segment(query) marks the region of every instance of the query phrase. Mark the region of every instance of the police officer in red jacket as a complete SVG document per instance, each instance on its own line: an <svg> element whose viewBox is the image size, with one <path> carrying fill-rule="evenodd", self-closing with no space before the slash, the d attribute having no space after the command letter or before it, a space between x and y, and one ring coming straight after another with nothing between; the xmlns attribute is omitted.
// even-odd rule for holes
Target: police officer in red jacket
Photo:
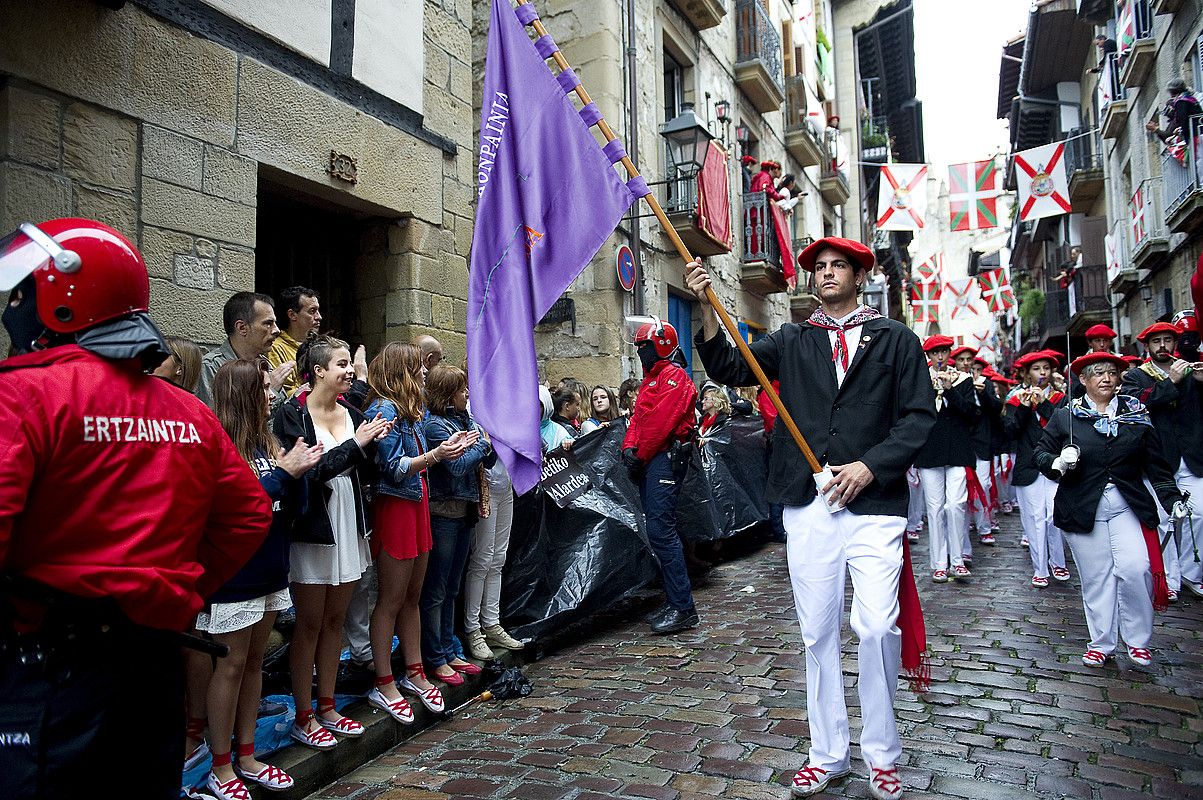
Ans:
<svg viewBox="0 0 1203 800"><path fill-rule="evenodd" d="M648 618L654 633L668 634L694 627L700 622L695 609L677 525L677 504L695 429L694 406L698 394L687 373L672 360L678 348L678 336L673 326L657 319L642 325L636 332L634 339L644 376L623 445L623 460L640 489L649 542L659 562L667 602Z"/></svg>
<svg viewBox="0 0 1203 800"><path fill-rule="evenodd" d="M0 769L6 798L69 798L100 794L124 798L178 798L184 739L182 635L209 594L225 583L259 547L271 524L271 503L212 413L193 395L146 372L168 354L163 338L148 316L149 282L143 258L126 238L108 226L84 219L58 219L37 226L26 223L0 242L0 291L12 290L2 317L16 355L0 363Z"/></svg>

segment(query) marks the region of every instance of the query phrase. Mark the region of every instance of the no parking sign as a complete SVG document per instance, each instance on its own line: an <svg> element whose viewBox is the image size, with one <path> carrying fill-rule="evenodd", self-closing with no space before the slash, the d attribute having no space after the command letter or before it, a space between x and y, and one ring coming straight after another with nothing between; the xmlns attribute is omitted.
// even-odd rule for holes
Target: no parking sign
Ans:
<svg viewBox="0 0 1203 800"><path fill-rule="evenodd" d="M636 278L636 270L632 251L629 246L623 245L618 248L616 256L616 268L619 281L623 289L629 292L633 290Z"/></svg>

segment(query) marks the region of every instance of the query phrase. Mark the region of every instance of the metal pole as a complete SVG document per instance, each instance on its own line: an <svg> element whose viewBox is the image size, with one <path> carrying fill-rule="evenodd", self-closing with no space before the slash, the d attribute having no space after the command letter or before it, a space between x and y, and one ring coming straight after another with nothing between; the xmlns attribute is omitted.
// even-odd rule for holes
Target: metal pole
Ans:
<svg viewBox="0 0 1203 800"><path fill-rule="evenodd" d="M635 41L636 30L635 21L635 0L626 0L626 22L627 42L626 59L628 87L628 143L632 152L638 157L639 149L639 139L637 93L637 51ZM628 215L628 236L635 272L635 283L633 297L633 314L641 317L645 312L645 282L641 256L641 229L640 216L632 210Z"/></svg>
<svg viewBox="0 0 1203 800"><path fill-rule="evenodd" d="M767 377L739 332L738 327L722 306L712 288L708 286L705 292L707 301L715 311L720 321L736 345L738 350L779 415L779 419L795 441L813 472L818 473L822 471L822 467ZM643 197L684 262L689 262L695 259L683 242L654 195L650 193ZM626 154L621 161L630 178L640 177L640 173L630 156ZM604 118L596 123L607 142L617 138ZM560 70L570 69L570 65L558 48L552 56ZM574 88L576 94L584 105L593 102L581 83ZM541 21L537 18L531 24L540 37L548 35ZM526 5L530 0L517 0L518 5Z"/></svg>

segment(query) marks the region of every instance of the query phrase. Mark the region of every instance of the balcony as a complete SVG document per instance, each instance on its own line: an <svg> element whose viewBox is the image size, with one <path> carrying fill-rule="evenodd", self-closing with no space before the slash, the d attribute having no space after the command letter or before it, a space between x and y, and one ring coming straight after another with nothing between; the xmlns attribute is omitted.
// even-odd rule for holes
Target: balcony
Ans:
<svg viewBox="0 0 1203 800"><path fill-rule="evenodd" d="M742 228L743 232L743 252L740 277L741 285L748 291L761 295L766 295L785 291L787 286L781 264L781 254L772 220L768 196L763 192L743 194Z"/></svg>
<svg viewBox="0 0 1203 800"><path fill-rule="evenodd" d="M700 256L710 256L728 253L733 249L729 244L719 241L700 226L698 220L698 184L699 176L665 181L666 195L663 207L674 228L691 253Z"/></svg>
<svg viewBox="0 0 1203 800"><path fill-rule="evenodd" d="M1120 79L1125 88L1135 88L1143 84L1156 60L1156 42L1153 32L1153 17L1148 0L1129 0L1134 20L1134 40L1122 55L1123 64Z"/></svg>
<svg viewBox="0 0 1203 800"><path fill-rule="evenodd" d="M1123 86L1119 79L1118 56L1113 53L1107 55L1100 78L1099 86L1100 130L1102 139L1116 139L1123 131L1129 114L1129 103Z"/></svg>
<svg viewBox="0 0 1203 800"><path fill-rule="evenodd" d="M1199 163L1203 155L1203 117L1197 116L1189 120L1187 152L1184 165L1167 153L1162 154L1162 175L1167 226L1170 233L1191 233L1203 225L1203 164Z"/></svg>
<svg viewBox="0 0 1203 800"><path fill-rule="evenodd" d="M1068 311L1067 330L1071 335L1082 335L1088 327L1099 322L1107 323L1111 317L1111 302L1106 265L1082 266L1077 270L1070 290L1067 294Z"/></svg>
<svg viewBox="0 0 1203 800"><path fill-rule="evenodd" d="M840 206L846 203L850 195L850 189L846 172L840 169L837 160L836 133L832 130L823 142L824 152L821 164L820 193L824 200L832 206Z"/></svg>
<svg viewBox="0 0 1203 800"><path fill-rule="evenodd" d="M819 304L817 296L813 293L809 274L800 272L797 276L796 287L789 290L791 320L796 323L801 323L811 316ZM807 236L793 240L793 248L795 255L814 242L811 237Z"/></svg>
<svg viewBox="0 0 1203 800"><path fill-rule="evenodd" d="M786 149L803 168L819 165L824 153L820 138L820 134L813 121L808 114L806 85L802 75L789 78L786 87L786 108L785 141Z"/></svg>
<svg viewBox="0 0 1203 800"><path fill-rule="evenodd" d="M1169 251L1169 239L1165 224L1165 217L1161 211L1162 193L1154 184L1163 180L1158 178L1149 178L1142 182L1128 203L1129 231L1129 241L1131 245L1130 267L1135 270L1156 269Z"/></svg>
<svg viewBox="0 0 1203 800"><path fill-rule="evenodd" d="M861 130L861 160L867 163L875 163L884 164L889 161L890 151L890 139L887 121L884 117L878 117L864 123Z"/></svg>
<svg viewBox="0 0 1203 800"><path fill-rule="evenodd" d="M736 0L736 23L737 57L735 68L735 82L761 114L780 110L785 97L783 82L783 70L780 38L776 28L765 9L758 0Z"/></svg>
<svg viewBox="0 0 1203 800"><path fill-rule="evenodd" d="M1075 209L1084 210L1098 198L1104 186L1104 178L1101 154L1101 144L1097 130L1086 132L1075 130L1071 133L1066 148L1069 193L1071 204Z"/></svg>
<svg viewBox="0 0 1203 800"><path fill-rule="evenodd" d="M711 28L719 25L726 12L726 0L673 0L673 4L688 21L696 28L700 30Z"/></svg>

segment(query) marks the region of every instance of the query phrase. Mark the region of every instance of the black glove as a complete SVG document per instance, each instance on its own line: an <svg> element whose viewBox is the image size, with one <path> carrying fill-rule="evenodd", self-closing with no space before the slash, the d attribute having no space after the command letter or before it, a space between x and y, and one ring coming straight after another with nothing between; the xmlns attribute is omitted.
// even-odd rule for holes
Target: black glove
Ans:
<svg viewBox="0 0 1203 800"><path fill-rule="evenodd" d="M622 461L632 479L637 481L641 479L645 471L645 464L637 457L637 448L630 447L622 450Z"/></svg>

